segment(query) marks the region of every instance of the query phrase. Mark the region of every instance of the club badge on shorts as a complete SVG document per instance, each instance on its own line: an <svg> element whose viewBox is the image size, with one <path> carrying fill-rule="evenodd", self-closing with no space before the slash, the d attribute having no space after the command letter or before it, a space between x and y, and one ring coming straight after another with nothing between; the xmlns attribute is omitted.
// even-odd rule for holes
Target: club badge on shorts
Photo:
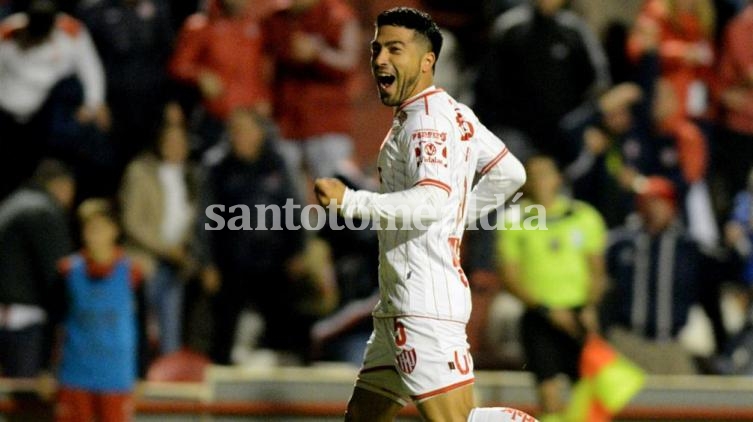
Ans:
<svg viewBox="0 0 753 422"><path fill-rule="evenodd" d="M417 361L417 357L415 349L404 349L396 358L398 365L401 371L407 374L412 373L415 368Z"/></svg>

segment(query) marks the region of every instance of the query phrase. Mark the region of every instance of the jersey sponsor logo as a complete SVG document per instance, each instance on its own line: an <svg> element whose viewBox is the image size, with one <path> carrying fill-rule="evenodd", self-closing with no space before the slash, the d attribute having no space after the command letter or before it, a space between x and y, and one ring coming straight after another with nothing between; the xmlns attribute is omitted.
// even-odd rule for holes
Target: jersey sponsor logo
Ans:
<svg viewBox="0 0 753 422"><path fill-rule="evenodd" d="M445 142L447 138L447 133L438 131L433 129L422 129L413 132L411 136L411 141L420 140L427 140L439 142Z"/></svg>
<svg viewBox="0 0 753 422"><path fill-rule="evenodd" d="M443 167L448 167L447 152L447 148L443 146L441 154L437 154L438 150L438 147L436 143L429 141L420 141L418 146L414 149L417 161L417 167L420 167L422 163L442 165Z"/></svg>
<svg viewBox="0 0 753 422"><path fill-rule="evenodd" d="M417 361L417 355L415 349L404 349L396 358L398 366L403 373L410 374L414 371Z"/></svg>

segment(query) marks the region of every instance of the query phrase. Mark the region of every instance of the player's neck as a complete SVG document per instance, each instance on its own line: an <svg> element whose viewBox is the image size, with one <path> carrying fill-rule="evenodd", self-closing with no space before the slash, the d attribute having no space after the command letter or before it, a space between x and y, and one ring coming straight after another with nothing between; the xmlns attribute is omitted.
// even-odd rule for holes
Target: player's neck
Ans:
<svg viewBox="0 0 753 422"><path fill-rule="evenodd" d="M428 82L419 82L414 88L411 92L409 96L404 100L403 100L398 108L402 107L404 105L419 96L427 90L434 87L433 80L429 80Z"/></svg>

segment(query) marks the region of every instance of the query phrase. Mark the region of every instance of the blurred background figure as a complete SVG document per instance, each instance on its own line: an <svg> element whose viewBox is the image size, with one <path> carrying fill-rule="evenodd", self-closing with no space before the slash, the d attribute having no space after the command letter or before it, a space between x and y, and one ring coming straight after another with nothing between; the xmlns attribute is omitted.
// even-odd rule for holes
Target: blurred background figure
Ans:
<svg viewBox="0 0 753 422"><path fill-rule="evenodd" d="M48 301L55 300L51 289L56 278L58 260L72 251L72 241L68 228L68 210L73 204L75 184L71 170L60 162L44 159L39 165L28 185L20 188L0 203L0 308L3 316L0 326L0 373L5 377L33 377L38 375L49 352L49 340L46 336L47 309Z"/></svg>
<svg viewBox="0 0 753 422"><path fill-rule="evenodd" d="M189 251L197 212L198 178L197 170L188 158L189 153L188 132L181 122L170 122L170 113L181 113L178 104L171 103L165 110L166 117L161 130L157 135L154 150L143 154L128 165L119 197L122 205L122 223L129 255L139 262L144 271L146 283L145 287L150 317L156 319L158 330L159 354L166 354L177 351L182 346L182 327L185 284L196 266Z"/></svg>
<svg viewBox="0 0 753 422"><path fill-rule="evenodd" d="M747 189L738 192L734 199L734 205L733 210L725 226L725 239L728 246L734 250L741 260L743 264L741 279L747 286L753 287L753 166L748 175ZM753 288L751 288L749 293L753 293Z"/></svg>
<svg viewBox="0 0 753 422"><path fill-rule="evenodd" d="M724 374L742 374L749 375L753 374L753 167L749 172L747 189L741 191L734 197L732 213L725 225L725 243L733 251L738 265L734 267L738 273L734 277L742 286L744 294L743 307L744 314L743 325L721 352L715 362L717 372Z"/></svg>
<svg viewBox="0 0 753 422"><path fill-rule="evenodd" d="M346 228L342 230L331 230L323 229L318 235L330 245L339 301L334 312L318 320L311 328L310 336L312 341L312 359L328 361L347 362L357 367L361 365L366 344L373 329L371 314L378 300L378 245L377 232L373 230L351 230ZM354 226L358 227L361 221L354 221ZM338 223L344 224L341 216Z"/></svg>
<svg viewBox="0 0 753 422"><path fill-rule="evenodd" d="M249 0L209 0L206 12L194 14L187 19L179 33L176 46L169 63L169 71L173 78L195 91L202 105L191 114L192 130L197 131L199 144L191 147L195 152L202 153L217 142L224 130L224 123L232 110L241 107L250 108L267 117L271 114L270 83L273 73L269 61L264 54L264 36L260 23L263 18L279 9L280 5L287 3L282 0L253 1Z"/></svg>
<svg viewBox="0 0 753 422"><path fill-rule="evenodd" d="M588 102L565 116L562 122L563 130L578 153L577 158L566 167L564 174L571 187L575 198L586 201L598 209L602 214L608 227L613 227L624 224L625 218L633 211L633 192L621 184L621 172L630 162L628 153L631 145L635 143L638 135L635 131L636 125L633 108L643 98L643 93L639 86L630 82L625 82L611 88L595 101Z"/></svg>
<svg viewBox="0 0 753 422"><path fill-rule="evenodd" d="M111 141L115 150L115 163L121 173L127 163L153 139L159 127L163 108L167 101L168 91L167 62L172 51L174 34L171 26L169 5L165 2L153 0L95 0L81 3L76 13L89 29L104 67L107 81L107 100L112 116Z"/></svg>
<svg viewBox="0 0 753 422"><path fill-rule="evenodd" d="M670 83L678 98L678 108L677 113L685 117L705 122L711 117L711 93L713 73L713 66L715 58L714 39L716 21L715 10L712 0L646 0L635 21L634 27L628 41L628 54L635 62L644 52L645 45L638 38L646 36L638 32L653 32L658 39L657 53L661 59L660 75Z"/></svg>
<svg viewBox="0 0 753 422"><path fill-rule="evenodd" d="M579 378L579 361L586 333L598 331L597 310L604 288L604 251L606 239L606 228L601 217L595 209L586 203L573 200L560 193L563 180L553 157L533 156L526 163L527 182L524 188L528 198L520 207L521 215L510 215L505 223L506 230L498 232L502 277L505 288L526 306L519 327L524 353L525 367L535 374L543 421L564 410L566 404L562 398L563 386L558 375L565 374L573 382ZM528 228L528 223L538 218L538 224Z"/></svg>
<svg viewBox="0 0 753 422"><path fill-rule="evenodd" d="M57 371L59 386L54 419L59 422L96 421L131 421L134 410L132 393L138 376L140 324L139 315L143 308L140 291L142 278L139 268L124 255L117 242L120 232L117 218L111 205L106 199L92 198L83 202L77 209L83 247L81 251L62 260L59 265L60 279L54 289L53 322L61 325L58 347L61 351Z"/></svg>
<svg viewBox="0 0 753 422"><path fill-rule="evenodd" d="M532 0L500 15L494 24L487 56L482 60L475 88L475 108L481 120L506 142L522 160L536 152L551 155L561 164L566 164L574 157L558 130L561 117L588 99L600 93L609 86L609 73L605 54L593 32L580 17L565 9L565 0Z"/></svg>
<svg viewBox="0 0 753 422"><path fill-rule="evenodd" d="M731 21L725 31L719 67L719 95L723 114L720 122L721 128L714 151L716 164L715 170L720 179L720 185L715 185L721 192L717 197L721 203L718 209L721 216L727 215L730 209L732 196L744 188L747 173L753 165L753 54L750 47L753 42L753 5L749 1L747 7Z"/></svg>
<svg viewBox="0 0 753 422"><path fill-rule="evenodd" d="M229 364L239 314L250 305L262 315L265 325L264 346L281 349L300 347L299 342L308 340L308 327L296 319L299 315L290 307L294 297L293 280L302 266L297 259L304 250L304 231L290 230L282 217L275 223L272 210L260 213L256 207L275 206L282 207L290 201L292 223L300 226L300 207L292 209L295 185L289 180L284 161L275 150L276 134L265 119L254 112L246 109L238 109L232 112L228 122L229 152L208 168L206 178L200 190L200 212L204 215L198 219L197 236L204 286L207 292L212 295L213 340L210 355L216 363ZM212 205L224 206L213 210L227 222L227 226L219 230L206 230L205 223L214 228L218 224L208 217L205 210ZM230 209L235 206L246 206L249 211L247 217L241 217L241 207ZM279 224L282 230L272 230L274 224ZM256 227L268 227L257 231Z"/></svg>
<svg viewBox="0 0 753 422"><path fill-rule="evenodd" d="M87 29L77 20L65 14L59 13L56 4L51 0L31 0L24 11L10 16L0 22L0 105L0 128L3 138L0 148L0 197L4 197L30 175L47 150L51 124L51 108L56 100L53 94L57 84L74 75L83 87L83 103L75 112L75 118L82 124L91 123L105 131L110 125L109 111L105 103L105 80L103 68Z"/></svg>
<svg viewBox="0 0 753 422"><path fill-rule="evenodd" d="M311 178L326 177L342 174L361 182L358 169L351 162L353 151L352 141L349 134L353 123L353 103L348 91L353 82L363 41L355 14L347 2L340 0L293 0L289 8L275 14L265 22L265 33L268 37L269 48L275 63L273 98L275 120L280 127L282 139L280 150L291 169L292 179L298 184L301 198L308 192L305 173Z"/></svg>
<svg viewBox="0 0 753 422"><path fill-rule="evenodd" d="M700 253L697 245L689 236L678 217L677 191L671 181L664 177L652 176L647 178L638 191L637 204L640 221L636 224L626 226L610 234L610 244L607 254L607 265L611 286L604 307L608 338L615 347L650 373L665 374L692 374L697 372L692 356L676 338L687 322L690 308L698 299L700 267Z"/></svg>

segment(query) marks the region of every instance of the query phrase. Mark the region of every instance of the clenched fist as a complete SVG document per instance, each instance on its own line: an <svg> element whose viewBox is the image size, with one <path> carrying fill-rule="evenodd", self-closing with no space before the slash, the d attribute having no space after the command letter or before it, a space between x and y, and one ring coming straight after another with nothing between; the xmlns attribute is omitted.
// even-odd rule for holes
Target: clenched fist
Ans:
<svg viewBox="0 0 753 422"><path fill-rule="evenodd" d="M336 207L341 207L346 187L340 180L333 178L320 178L315 181L314 190L318 201L321 205L326 207L334 200Z"/></svg>

